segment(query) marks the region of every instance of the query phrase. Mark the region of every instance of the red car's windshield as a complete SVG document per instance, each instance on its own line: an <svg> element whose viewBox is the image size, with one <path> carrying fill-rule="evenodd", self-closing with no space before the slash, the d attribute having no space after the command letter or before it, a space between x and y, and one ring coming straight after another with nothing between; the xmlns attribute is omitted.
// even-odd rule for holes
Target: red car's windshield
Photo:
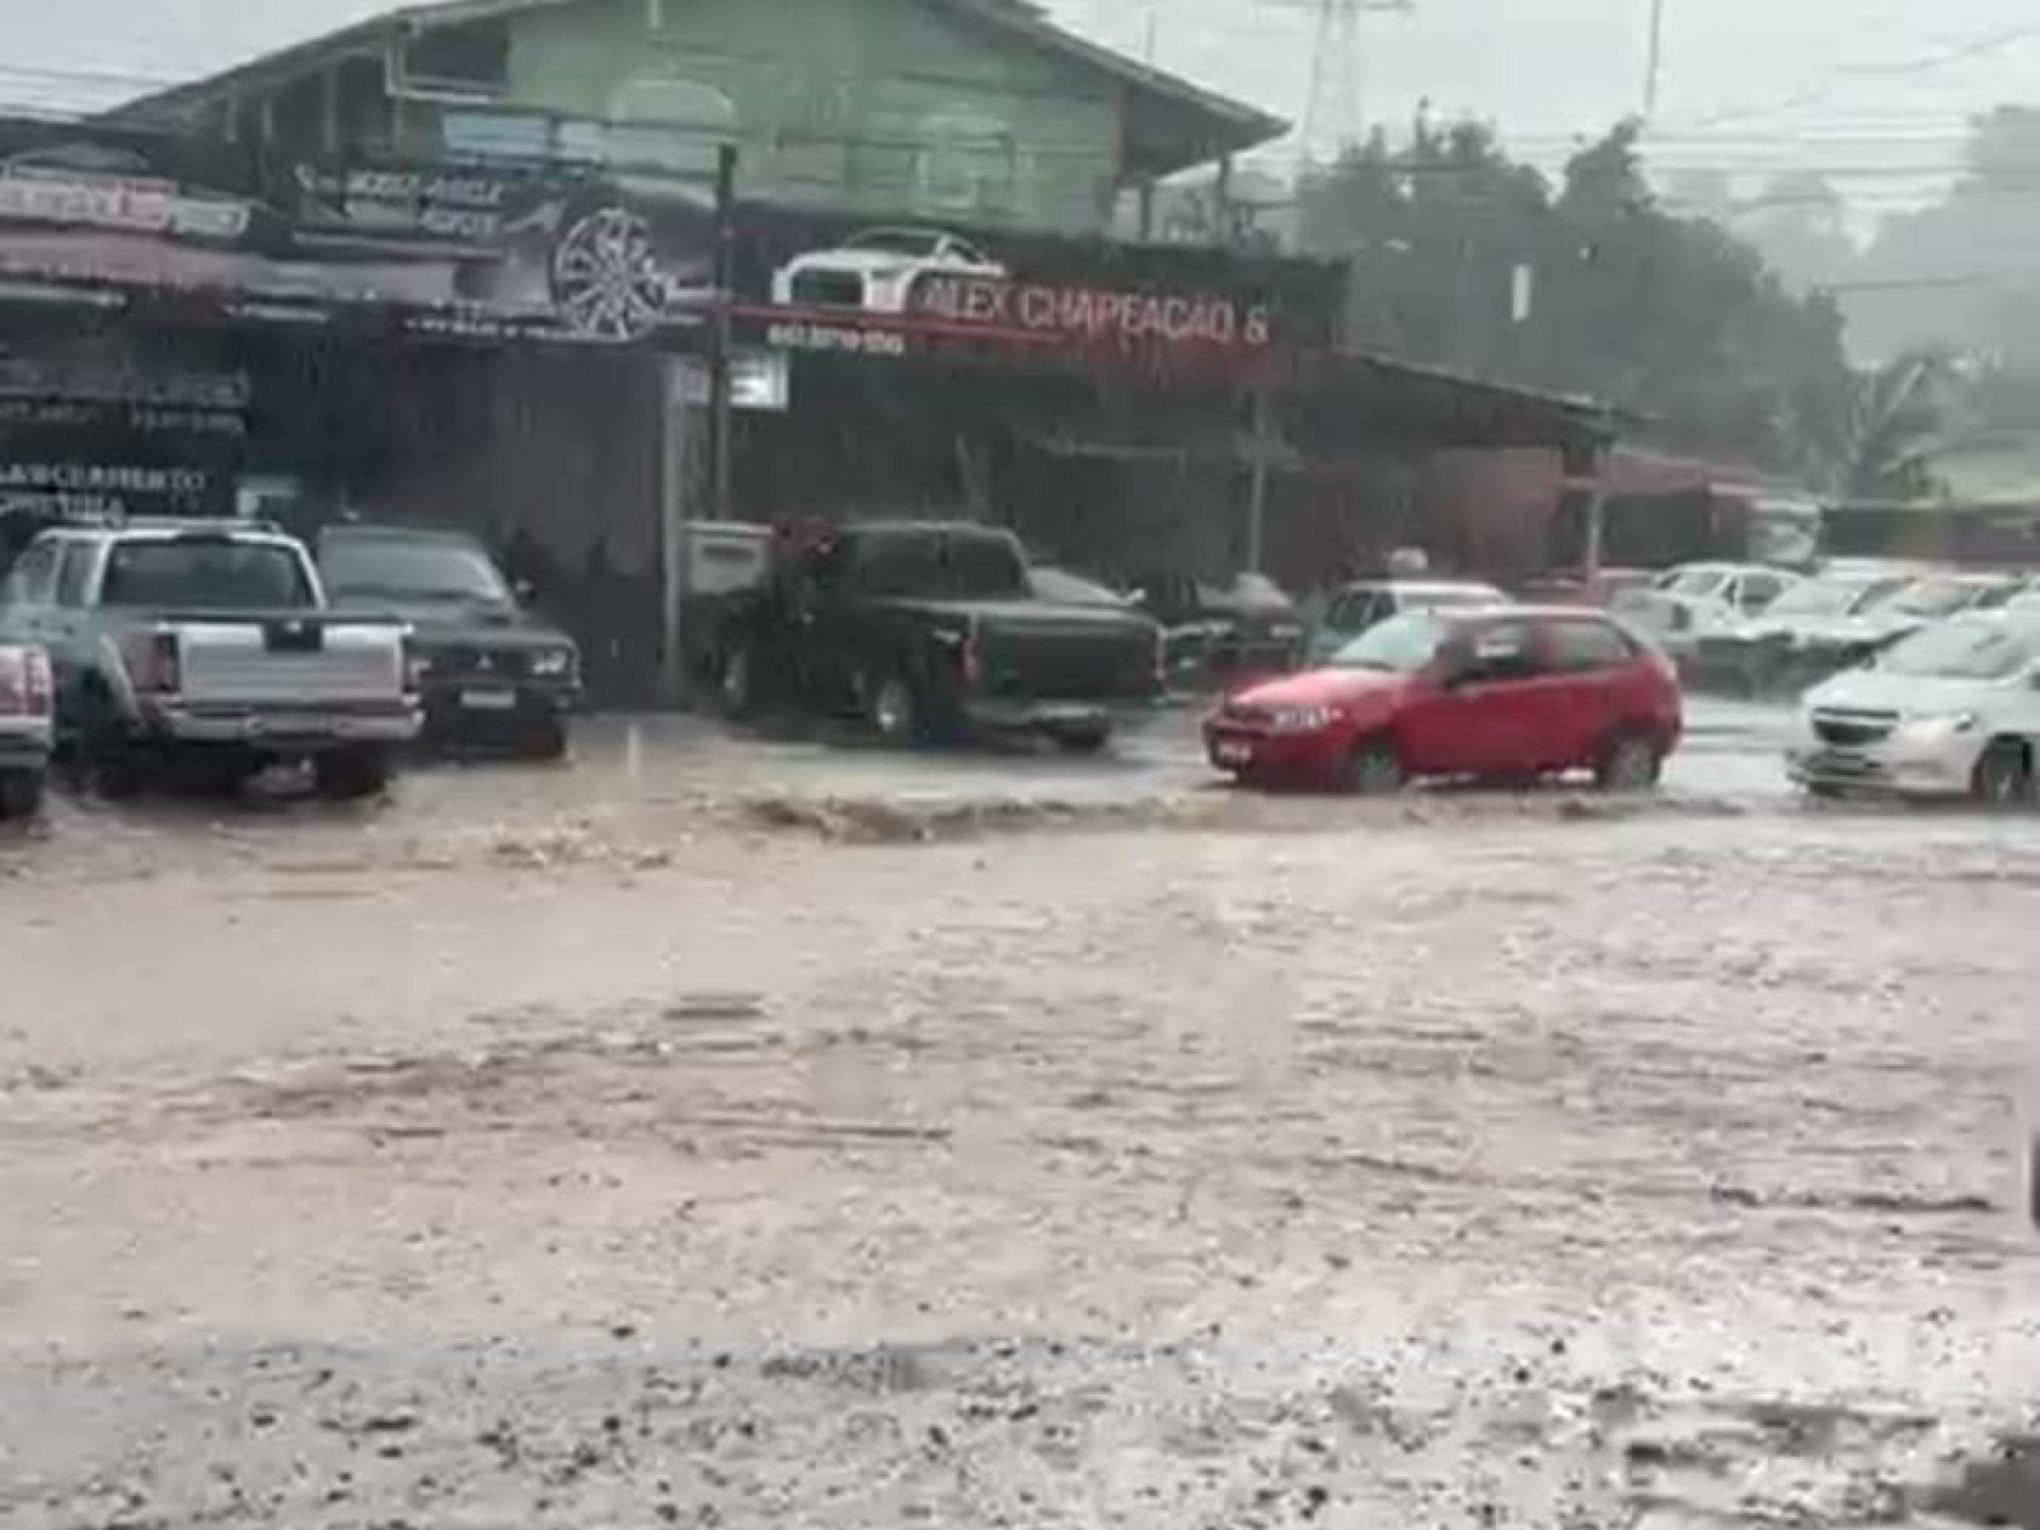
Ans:
<svg viewBox="0 0 2040 1530"><path fill-rule="evenodd" d="M1372 670L1408 674L1417 673L1434 661L1451 631L1450 625L1427 611L1399 615L1379 624L1339 650L1330 661L1330 668Z"/></svg>

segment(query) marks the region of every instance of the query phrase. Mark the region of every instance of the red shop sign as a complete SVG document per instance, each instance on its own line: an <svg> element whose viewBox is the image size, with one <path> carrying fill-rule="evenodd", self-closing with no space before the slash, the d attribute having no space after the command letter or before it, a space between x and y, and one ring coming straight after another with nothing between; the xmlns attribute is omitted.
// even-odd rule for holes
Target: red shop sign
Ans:
<svg viewBox="0 0 2040 1530"><path fill-rule="evenodd" d="M916 280L908 296L908 313L968 330L1031 344L1058 343L1075 348L1144 352L1188 350L1254 354L1271 346L1271 323L1267 306L1209 294L1155 293L1084 286L1058 285L1003 278L931 272Z"/></svg>

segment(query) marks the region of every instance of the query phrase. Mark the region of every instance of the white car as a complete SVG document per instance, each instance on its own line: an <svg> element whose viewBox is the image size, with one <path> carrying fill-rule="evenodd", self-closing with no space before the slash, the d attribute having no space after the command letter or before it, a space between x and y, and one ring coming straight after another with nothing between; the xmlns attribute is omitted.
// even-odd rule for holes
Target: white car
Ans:
<svg viewBox="0 0 2040 1530"><path fill-rule="evenodd" d="M967 240L941 229L884 228L855 233L841 247L802 254L774 274L773 299L776 305L844 308L896 315L907 311L916 281L936 274L997 280L1008 276L1007 269Z"/></svg>
<svg viewBox="0 0 2040 1530"><path fill-rule="evenodd" d="M1684 564L1661 575L1648 590L1624 592L1612 608L1650 635L1669 656L1690 657L1705 638L1733 630L1765 613L1773 603L1803 582L1797 575L1766 567L1718 562Z"/></svg>
<svg viewBox="0 0 2040 1530"><path fill-rule="evenodd" d="M1328 662L1333 655L1373 627L1399 614L1476 606L1509 604L1508 597L1495 586L1479 581L1416 577L1359 581L1342 587L1333 595L1311 635L1308 658L1313 664Z"/></svg>
<svg viewBox="0 0 2040 1530"><path fill-rule="evenodd" d="M1969 798L1995 804L2030 802L2033 795L2035 749L2040 743L2040 616L2024 613L1967 614L1916 632L1881 654L1872 665L1838 674L1806 693L1787 755L1788 772L1798 784L1818 796L1869 791L1909 798Z"/></svg>

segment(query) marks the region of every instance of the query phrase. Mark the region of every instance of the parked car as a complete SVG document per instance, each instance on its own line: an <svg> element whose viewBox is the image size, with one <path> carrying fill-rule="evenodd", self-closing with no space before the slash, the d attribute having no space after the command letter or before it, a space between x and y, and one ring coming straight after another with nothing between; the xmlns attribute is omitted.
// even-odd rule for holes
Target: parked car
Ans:
<svg viewBox="0 0 2040 1530"><path fill-rule="evenodd" d="M1382 579L1350 583L1333 593L1323 615L1312 631L1307 652L1311 663L1326 663L1340 650L1379 623L1400 614L1510 603L1497 587L1480 581L1440 579Z"/></svg>
<svg viewBox="0 0 2040 1530"><path fill-rule="evenodd" d="M1066 603L1038 598L1021 545L1007 532L963 523L885 522L850 525L780 547L764 587L735 597L719 621L721 694L729 710L740 715L777 698L817 712L863 717L887 740L932 742L977 731L1041 734L1073 753L1095 751L1108 743L1118 707L1150 703L1161 691L1162 638L1158 626L1137 611L1089 603Z"/></svg>
<svg viewBox="0 0 2040 1530"><path fill-rule="evenodd" d="M1138 603L1132 595L1120 592L1096 581L1062 568L1035 562L1029 568L1029 584L1036 598L1048 602L1079 606L1093 606L1117 609L1135 609Z"/></svg>
<svg viewBox="0 0 2040 1530"><path fill-rule="evenodd" d="M46 653L38 647L0 645L0 819L22 819L35 816L41 808L53 738L53 676Z"/></svg>
<svg viewBox="0 0 2040 1530"><path fill-rule="evenodd" d="M1284 673L1296 668L1305 651L1309 625L1297 604L1273 581L1259 574L1243 573L1222 584L1181 575L1155 574L1136 581L1140 605L1166 631L1169 673L1180 680L1216 678L1243 673Z"/></svg>
<svg viewBox="0 0 2040 1530"><path fill-rule="evenodd" d="M558 758L568 749L570 720L581 699L581 656L572 638L533 611L478 538L453 530L355 523L326 529L317 541L317 561L329 598L338 609L371 612L409 626L428 740L455 747L502 747L541 758Z"/></svg>
<svg viewBox="0 0 2040 1530"><path fill-rule="evenodd" d="M773 301L780 305L841 307L873 313L900 314L908 311L916 283L931 275L1003 279L1007 269L969 241L949 231L935 228L877 228L853 234L838 248L803 253L774 274Z"/></svg>
<svg viewBox="0 0 2040 1530"><path fill-rule="evenodd" d="M1780 597L1802 582L1799 576L1769 567L1720 562L1684 564L1659 576L1649 588L1624 591L1613 608L1676 659L1689 659L1705 638L1732 629L1765 613Z"/></svg>
<svg viewBox="0 0 2040 1530"><path fill-rule="evenodd" d="M1682 733L1682 706L1677 678L1670 662L1618 622L1598 613L1557 608L1504 607L1404 614L1380 623L1338 653L1327 666L1262 685L1229 698L1205 723L1208 756L1215 767L1246 783L1330 785L1365 794L1392 791L1414 778L1528 779L1585 769L1611 791L1653 787Z"/></svg>
<svg viewBox="0 0 2040 1530"><path fill-rule="evenodd" d="M238 786L272 763L310 760L320 792L340 799L380 794L390 778L393 750L416 737L421 721L402 624L330 613L311 555L299 541L258 523L186 521L67 527L42 533L0 585L0 640L41 645L52 659L58 739L104 793L123 796L162 776L223 790Z"/></svg>
<svg viewBox="0 0 2040 1530"><path fill-rule="evenodd" d="M2032 801L2036 747L2040 747L2040 613L1968 613L1909 635L1878 657L1872 665L1833 677L1806 694L1787 754L1788 774L1817 796L1869 791L1911 798L1968 797L1993 804Z"/></svg>
<svg viewBox="0 0 2040 1530"><path fill-rule="evenodd" d="M1585 571L1555 571L1534 577L1515 586L1517 598L1530 604L1611 609L1630 593L1650 589L1660 576L1659 570L1604 566L1590 578Z"/></svg>
<svg viewBox="0 0 2040 1530"><path fill-rule="evenodd" d="M1775 599L1760 617L1722 627L1697 639L1688 657L1696 677L1719 681L1746 694L1805 687L1861 658L1907 628L1902 624L1896 633L1876 614L1878 608L1915 583L1917 575L1889 568L1869 567L1826 571L1793 587Z"/></svg>

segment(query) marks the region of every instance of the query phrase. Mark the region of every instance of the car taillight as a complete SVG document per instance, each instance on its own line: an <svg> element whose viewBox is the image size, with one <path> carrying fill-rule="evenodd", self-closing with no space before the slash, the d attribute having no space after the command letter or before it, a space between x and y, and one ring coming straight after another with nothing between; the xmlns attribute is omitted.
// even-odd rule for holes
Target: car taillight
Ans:
<svg viewBox="0 0 2040 1530"><path fill-rule="evenodd" d="M174 694L181 690L181 668L177 636L170 631L132 634L122 645L131 683L137 692L156 694Z"/></svg>
<svg viewBox="0 0 2040 1530"><path fill-rule="evenodd" d="M28 650L22 665L24 709L28 715L46 717L52 714L54 706L54 690L52 666L47 654L40 649Z"/></svg>
<svg viewBox="0 0 2040 1530"><path fill-rule="evenodd" d="M50 704L49 670L46 657L38 650L0 650L0 716L39 716L48 714Z"/></svg>
<svg viewBox="0 0 2040 1530"><path fill-rule="evenodd" d="M967 687L975 688L981 681L983 673L979 622L973 617L965 633L960 653L960 663L962 679Z"/></svg>
<svg viewBox="0 0 2040 1530"><path fill-rule="evenodd" d="M422 689L423 682L429 668L429 662L410 636L406 636L402 642L401 655L403 687L407 694L417 692Z"/></svg>

